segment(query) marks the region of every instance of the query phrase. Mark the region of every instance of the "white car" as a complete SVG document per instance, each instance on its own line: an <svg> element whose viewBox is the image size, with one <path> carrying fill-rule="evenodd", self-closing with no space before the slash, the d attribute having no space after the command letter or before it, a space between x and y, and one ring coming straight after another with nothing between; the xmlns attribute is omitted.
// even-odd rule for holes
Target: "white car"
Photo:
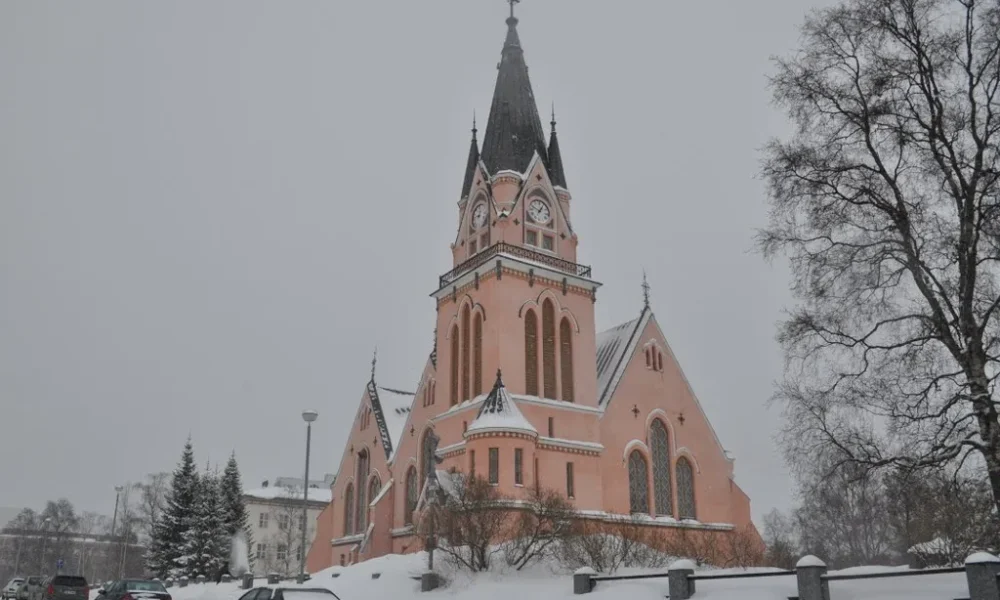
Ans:
<svg viewBox="0 0 1000 600"><path fill-rule="evenodd" d="M0 593L0 596L3 600L14 599L19 588L24 582L24 578L16 577L10 580Z"/></svg>

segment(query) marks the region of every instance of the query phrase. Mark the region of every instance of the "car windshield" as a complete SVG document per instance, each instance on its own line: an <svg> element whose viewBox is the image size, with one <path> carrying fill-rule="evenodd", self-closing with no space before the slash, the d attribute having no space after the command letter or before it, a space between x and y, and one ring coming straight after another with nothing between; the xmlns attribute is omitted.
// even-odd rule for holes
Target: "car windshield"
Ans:
<svg viewBox="0 0 1000 600"><path fill-rule="evenodd" d="M24 582L23 578L15 578L10 581L8 585L13 585Z"/></svg>
<svg viewBox="0 0 1000 600"><path fill-rule="evenodd" d="M126 581L126 590L133 591L165 592L167 591L161 583L154 581Z"/></svg>
<svg viewBox="0 0 1000 600"><path fill-rule="evenodd" d="M324 598L331 600L338 598L333 592L325 589L287 589L281 591L281 600L321 600Z"/></svg>
<svg viewBox="0 0 1000 600"><path fill-rule="evenodd" d="M39 583L41 579L41 577L34 576L36 577L29 577L27 582L31 585L35 585Z"/></svg>
<svg viewBox="0 0 1000 600"><path fill-rule="evenodd" d="M86 579L80 576L60 575L53 578L52 584L57 586L80 587L86 587L87 585Z"/></svg>

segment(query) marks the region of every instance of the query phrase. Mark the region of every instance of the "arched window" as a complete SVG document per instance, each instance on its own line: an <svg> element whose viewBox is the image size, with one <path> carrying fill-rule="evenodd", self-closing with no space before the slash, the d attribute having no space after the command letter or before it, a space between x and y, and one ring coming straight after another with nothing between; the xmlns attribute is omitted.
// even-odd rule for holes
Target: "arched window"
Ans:
<svg viewBox="0 0 1000 600"><path fill-rule="evenodd" d="M369 483L368 492L367 496L369 504L376 498L381 490L381 483L378 476L373 476Z"/></svg>
<svg viewBox="0 0 1000 600"><path fill-rule="evenodd" d="M542 344L543 378L544 397L553 399L557 398L556 381L555 348L555 325L554 304L547 298L543 303L542 312Z"/></svg>
<svg viewBox="0 0 1000 600"><path fill-rule="evenodd" d="M468 305L463 308L461 321L462 325L462 359L462 394L461 398L463 401L470 398L470 363L471 359L470 352L470 311Z"/></svg>
<svg viewBox="0 0 1000 600"><path fill-rule="evenodd" d="M427 429L422 437L420 452L420 483L421 487L426 481L428 475L435 464L434 458L431 454L431 446L429 443L429 439L432 433L432 429Z"/></svg>
<svg viewBox="0 0 1000 600"><path fill-rule="evenodd" d="M629 478L629 491L630 513L636 513L649 514L648 484L648 468L646 459L639 450L634 450L630 453L628 462Z"/></svg>
<svg viewBox="0 0 1000 600"><path fill-rule="evenodd" d="M474 320L473 337L473 396L477 396L483 393L482 349L482 338L483 334L482 319L482 315L477 313Z"/></svg>
<svg viewBox="0 0 1000 600"><path fill-rule="evenodd" d="M662 372L663 368L663 357L662 353L657 353L658 370Z"/></svg>
<svg viewBox="0 0 1000 600"><path fill-rule="evenodd" d="M370 469L369 456L367 450L363 450L358 454L357 469L357 474L354 481L359 482L357 490L357 505L355 509L355 522L354 533L363 533L367 524L367 503L364 482L367 481Z"/></svg>
<svg viewBox="0 0 1000 600"><path fill-rule="evenodd" d="M404 514L404 525L413 525L413 513L417 504L418 494L417 472L415 467L410 466L407 472L405 483L406 488Z"/></svg>
<svg viewBox="0 0 1000 600"><path fill-rule="evenodd" d="M665 426L661 420L655 419L650 428L650 442L653 466L653 478L655 509L657 515L673 516L672 505L672 493L670 477L670 459L668 434Z"/></svg>
<svg viewBox="0 0 1000 600"><path fill-rule="evenodd" d="M459 330L457 324L452 328L451 345L451 355L450 359L451 363L451 375L450 401L452 406L458 404L458 396L459 390L458 385L459 363L460 359L459 350Z"/></svg>
<svg viewBox="0 0 1000 600"><path fill-rule="evenodd" d="M645 352L646 365L648 369L651 365L651 352L649 348L648 347L645 351Z"/></svg>
<svg viewBox="0 0 1000 600"><path fill-rule="evenodd" d="M680 519L696 519L696 509L694 491L694 476L692 466L686 457L680 457L676 463L676 469L678 489L678 515Z"/></svg>
<svg viewBox="0 0 1000 600"><path fill-rule="evenodd" d="M524 317L525 327L525 394L533 396L537 396L539 392L538 381L538 367L537 318L534 311L528 310Z"/></svg>
<svg viewBox="0 0 1000 600"><path fill-rule="evenodd" d="M572 402L574 397L573 362L572 339L572 330L568 318L563 317L560 326L560 355L562 400Z"/></svg>
<svg viewBox="0 0 1000 600"><path fill-rule="evenodd" d="M430 399L429 404L434 404L436 399L436 381L432 380L431 384L431 388Z"/></svg>
<svg viewBox="0 0 1000 600"><path fill-rule="evenodd" d="M354 492L353 483L348 483L345 491L344 508L344 536L351 535L353 532L354 518L353 520Z"/></svg>

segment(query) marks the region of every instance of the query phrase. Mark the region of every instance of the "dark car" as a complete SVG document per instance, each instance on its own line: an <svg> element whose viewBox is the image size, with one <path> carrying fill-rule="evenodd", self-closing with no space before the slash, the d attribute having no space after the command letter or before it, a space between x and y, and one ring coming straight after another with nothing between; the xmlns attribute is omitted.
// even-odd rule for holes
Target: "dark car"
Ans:
<svg viewBox="0 0 1000 600"><path fill-rule="evenodd" d="M172 600L171 596L162 583L157 581L136 579L116 581L98 591L97 600Z"/></svg>
<svg viewBox="0 0 1000 600"><path fill-rule="evenodd" d="M75 575L56 575L46 580L41 595L41 600L88 600L90 591L87 581L83 576Z"/></svg>
<svg viewBox="0 0 1000 600"><path fill-rule="evenodd" d="M285 587L258 587L250 590L241 596L238 600L341 600L336 594L325 588Z"/></svg>

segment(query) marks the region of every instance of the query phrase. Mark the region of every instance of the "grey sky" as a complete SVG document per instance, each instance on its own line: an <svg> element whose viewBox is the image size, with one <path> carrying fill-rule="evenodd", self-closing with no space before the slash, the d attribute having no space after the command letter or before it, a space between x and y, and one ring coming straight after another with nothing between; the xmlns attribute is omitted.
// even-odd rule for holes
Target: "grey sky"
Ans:
<svg viewBox="0 0 1000 600"><path fill-rule="evenodd" d="M379 347L378 381L412 391L432 342L434 307L428 296L448 261L474 108L485 122L505 30L506 5L500 0L417 2L59 2L0 2L0 402L0 506L37 505L67 495L82 509L112 511L114 485L151 471L172 469L190 432L199 462L222 463L235 448L248 484L301 471L304 436L299 410L313 406L321 413L313 435L314 473L333 470L369 372L372 348ZM754 516L789 504L789 481L772 439L780 414L765 405L782 365L773 327L789 297L784 264L768 265L751 251L753 229L766 221L766 202L757 173L758 150L768 137L788 132L765 87L770 55L793 50L804 14L820 0L686 2L527 0L518 7L519 30L542 114L554 100L583 261L605 285L598 294L597 315L601 329L635 317L641 307L640 274L648 272L656 315L717 432L736 459L737 480L752 497Z"/></svg>

